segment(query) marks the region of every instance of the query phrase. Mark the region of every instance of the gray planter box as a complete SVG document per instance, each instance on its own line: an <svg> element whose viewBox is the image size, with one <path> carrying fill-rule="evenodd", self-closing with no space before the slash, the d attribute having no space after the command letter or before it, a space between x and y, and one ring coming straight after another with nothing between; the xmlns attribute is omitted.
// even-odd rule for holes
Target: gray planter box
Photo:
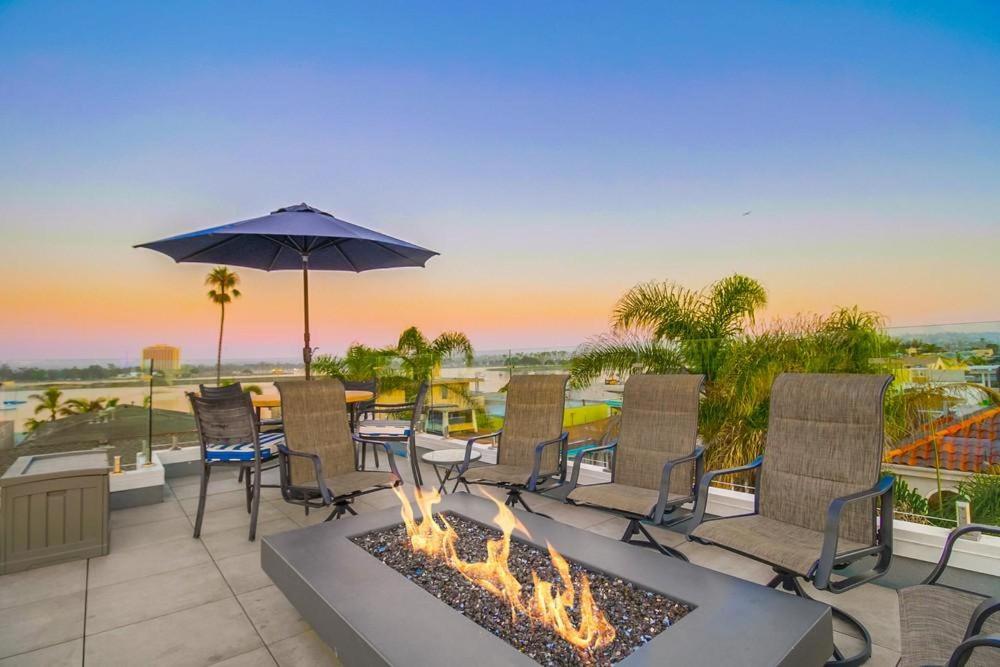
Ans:
<svg viewBox="0 0 1000 667"><path fill-rule="evenodd" d="M109 543L109 514L108 461L106 452L84 451L19 457L0 480L0 575L62 561L107 555Z"/></svg>

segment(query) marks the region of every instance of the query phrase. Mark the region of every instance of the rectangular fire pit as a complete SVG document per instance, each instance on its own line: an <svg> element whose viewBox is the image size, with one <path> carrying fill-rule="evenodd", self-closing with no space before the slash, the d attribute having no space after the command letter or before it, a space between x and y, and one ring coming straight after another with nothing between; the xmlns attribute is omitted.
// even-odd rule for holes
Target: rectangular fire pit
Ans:
<svg viewBox="0 0 1000 667"><path fill-rule="evenodd" d="M401 523L399 510L394 508L339 522L324 524L263 538L261 559L265 571L324 640L336 649L344 665L535 665L539 663L468 617L455 604L430 594L427 584L409 579L421 571L404 576L397 559L385 559L381 544ZM629 545L520 511L516 514L532 537L515 530L515 546L521 558L528 557L532 544L545 552L547 540L579 571L589 570L595 587L595 592L616 586L669 605L671 619L647 641L631 642L638 647L615 665L822 665L832 652L832 624L829 607ZM487 500L466 494L452 494L434 508L461 523L491 525L498 508ZM549 664L564 664L565 657L556 653Z"/></svg>

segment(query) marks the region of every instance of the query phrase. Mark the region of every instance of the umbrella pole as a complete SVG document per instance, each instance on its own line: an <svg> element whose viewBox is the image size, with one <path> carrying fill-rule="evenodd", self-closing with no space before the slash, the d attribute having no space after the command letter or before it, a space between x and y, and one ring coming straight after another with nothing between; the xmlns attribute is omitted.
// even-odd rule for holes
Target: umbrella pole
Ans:
<svg viewBox="0 0 1000 667"><path fill-rule="evenodd" d="M310 342L309 319L309 300L308 277L308 255L302 255L303 267L303 286L304 308L304 337L303 358L305 369L305 377L307 380L311 379L311 367L312 351Z"/></svg>

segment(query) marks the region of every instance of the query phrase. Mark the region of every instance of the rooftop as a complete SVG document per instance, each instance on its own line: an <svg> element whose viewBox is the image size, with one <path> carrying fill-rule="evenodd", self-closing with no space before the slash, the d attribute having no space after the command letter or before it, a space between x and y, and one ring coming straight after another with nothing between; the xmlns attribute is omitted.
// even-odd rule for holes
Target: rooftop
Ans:
<svg viewBox="0 0 1000 667"><path fill-rule="evenodd" d="M0 665L101 665L123 662L150 665L339 665L338 659L303 620L259 566L260 540L248 542L244 492L234 475L220 469L208 486L208 504L201 539L191 538L200 477L191 475L169 478L163 503L111 511L112 551L106 556L55 565L0 577ZM896 590L884 585L867 585L835 597L838 605L863 620L874 637L872 665L895 665L901 648ZM687 542L682 534L652 527L661 542L684 552L693 563L758 583L766 583L774 573L767 566L717 548ZM598 511L561 504L548 498L534 497L531 504L559 521L617 541L624 529L626 521ZM322 522L326 512L303 513L300 507L282 502L277 489L264 489L257 535L266 536ZM360 498L354 506L362 513L399 506L393 493L383 492ZM835 596L816 591L814 596L825 601ZM851 648L849 637L842 635L835 639Z"/></svg>

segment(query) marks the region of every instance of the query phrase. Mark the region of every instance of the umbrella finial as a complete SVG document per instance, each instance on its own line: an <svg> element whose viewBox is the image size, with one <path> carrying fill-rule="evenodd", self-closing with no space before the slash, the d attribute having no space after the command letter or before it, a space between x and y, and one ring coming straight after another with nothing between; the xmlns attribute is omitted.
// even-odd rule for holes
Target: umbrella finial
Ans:
<svg viewBox="0 0 1000 667"><path fill-rule="evenodd" d="M332 215L324 211L314 208L303 202L299 204L287 206L273 211L272 214L298 212L306 212L324 215L329 217L333 217Z"/></svg>

